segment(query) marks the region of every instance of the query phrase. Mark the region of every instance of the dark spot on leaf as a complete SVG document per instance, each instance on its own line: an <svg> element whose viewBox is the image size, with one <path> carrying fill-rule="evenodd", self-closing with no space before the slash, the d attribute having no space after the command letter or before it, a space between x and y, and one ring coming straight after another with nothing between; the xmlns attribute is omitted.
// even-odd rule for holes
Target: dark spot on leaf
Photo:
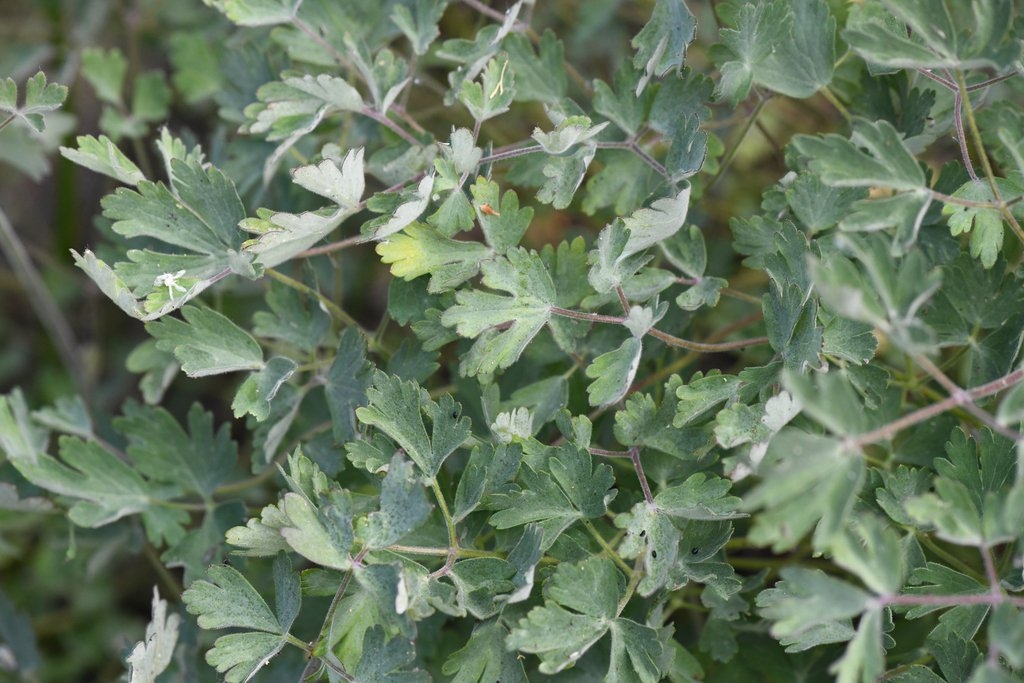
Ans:
<svg viewBox="0 0 1024 683"><path fill-rule="evenodd" d="M699 554L700 554L700 550L701 550L699 546L696 546L691 549L691 554L695 556Z"/></svg>
<svg viewBox="0 0 1024 683"><path fill-rule="evenodd" d="M646 530L641 530L640 534L638 535L642 538L646 536Z"/></svg>
<svg viewBox="0 0 1024 683"><path fill-rule="evenodd" d="M651 553L651 557L654 559L657 559L657 551L652 549Z"/></svg>

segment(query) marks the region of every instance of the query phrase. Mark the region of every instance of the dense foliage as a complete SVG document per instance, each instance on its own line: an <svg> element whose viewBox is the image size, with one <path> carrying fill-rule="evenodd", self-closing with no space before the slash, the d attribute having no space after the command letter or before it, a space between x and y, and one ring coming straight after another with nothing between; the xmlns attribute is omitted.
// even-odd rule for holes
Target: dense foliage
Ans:
<svg viewBox="0 0 1024 683"><path fill-rule="evenodd" d="M12 77L0 82L0 159L35 181L56 168L56 207L34 207L5 190L0 239L14 303L4 305L2 379L22 385L0 397L0 569L0 665L14 680L247 681L686 681L998 682L1024 678L1024 465L1022 457L1024 296L1022 19L1012 0L826 0L517 2L496 9L477 0L206 0L202 3L46 1L0 54ZM97 217L74 187L105 179ZM17 341L26 303L40 322L33 345Z"/></svg>

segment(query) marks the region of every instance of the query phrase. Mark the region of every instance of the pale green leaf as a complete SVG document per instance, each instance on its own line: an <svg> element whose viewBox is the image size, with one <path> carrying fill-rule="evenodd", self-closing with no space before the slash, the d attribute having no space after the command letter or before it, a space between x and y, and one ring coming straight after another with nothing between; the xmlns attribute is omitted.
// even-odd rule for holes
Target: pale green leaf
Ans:
<svg viewBox="0 0 1024 683"><path fill-rule="evenodd" d="M663 674L660 664L665 649L657 630L626 618L616 618L612 624L611 629L612 642L609 670L604 680L607 683L632 683L637 680L643 683L656 683L661 680Z"/></svg>
<svg viewBox="0 0 1024 683"><path fill-rule="evenodd" d="M461 82L458 98L478 123L482 122L506 112L515 95L515 72L509 68L509 61L507 55L501 55L487 61L480 83L475 80L475 74ZM454 72L449 75L449 81L458 73ZM485 32L481 31L478 38Z"/></svg>
<svg viewBox="0 0 1024 683"><path fill-rule="evenodd" d="M188 612L197 616L199 627L206 629L217 629L234 627L255 630L278 635L282 634L282 626L267 603L240 572L229 565L216 565L209 568L208 573L209 580L195 581L182 596Z"/></svg>
<svg viewBox="0 0 1024 683"><path fill-rule="evenodd" d="M279 507L288 519L288 524L280 528L280 534L292 549L307 559L319 565L345 571L351 567L351 561L348 554L353 541L351 500L346 492L332 491L320 500L319 506L315 506L302 495L292 492L286 493Z"/></svg>
<svg viewBox="0 0 1024 683"><path fill-rule="evenodd" d="M354 679L362 683L429 683L431 677L425 672L417 669L411 670L404 669L416 660L416 653L412 642L400 636L388 639L384 628L377 625L364 632L362 656L356 669Z"/></svg>
<svg viewBox="0 0 1024 683"><path fill-rule="evenodd" d="M419 183L416 190L402 195L399 204L394 209L391 216L383 216L369 222L363 226L363 233L368 239L380 240L396 233L413 223L426 209L431 197L434 179L434 175L427 175Z"/></svg>
<svg viewBox="0 0 1024 683"><path fill-rule="evenodd" d="M472 202L476 217L487 242L496 252L501 253L518 245L529 226L534 214L533 207L520 207L518 197L514 191L508 190L502 196L498 184L479 176L470 189L473 198Z"/></svg>
<svg viewBox="0 0 1024 683"><path fill-rule="evenodd" d="M241 26L265 26L288 23L295 17L302 0L224 0L223 10L227 17L234 23Z"/></svg>
<svg viewBox="0 0 1024 683"><path fill-rule="evenodd" d="M553 31L545 30L537 46L539 55L535 55L533 47L525 34L517 32L510 33L501 44L508 55L509 61L509 69L515 74L515 101L537 101L553 103L565 97L568 85L568 77L564 64L564 47Z"/></svg>
<svg viewBox="0 0 1024 683"><path fill-rule="evenodd" d="M125 660L129 668L130 683L156 683L157 678L169 665L177 643L180 618L178 614L167 614L167 602L159 598L159 593L154 586L151 620L146 628L144 640L137 643Z"/></svg>
<svg viewBox="0 0 1024 683"><path fill-rule="evenodd" d="M438 24L444 12L447 3L443 0L416 0L411 9L403 5L395 6L390 16L391 21L398 27L409 41L416 55L424 55L431 44L439 35Z"/></svg>
<svg viewBox="0 0 1024 683"><path fill-rule="evenodd" d="M268 360L261 369L251 374L239 387L232 402L232 410L236 419L250 413L258 421L264 421L270 416L271 404L282 385L290 379L297 367L296 362L289 357L275 356Z"/></svg>
<svg viewBox="0 0 1024 683"><path fill-rule="evenodd" d="M545 179L537 195L537 199L542 202L551 204L555 209L565 209L570 205L577 189L578 189L595 154L596 148L593 143L584 143L571 154L560 156L550 156L541 170Z"/></svg>
<svg viewBox="0 0 1024 683"><path fill-rule="evenodd" d="M383 548L396 542L422 524L429 515L431 508L425 497L422 486L414 475L412 464L402 458L401 453L396 453L392 458L381 487L379 511L371 513L356 523L356 535L368 549Z"/></svg>
<svg viewBox="0 0 1024 683"><path fill-rule="evenodd" d="M211 309L194 307L190 305L183 308L184 321L174 318L168 318L147 324L147 331L156 338L158 349L173 352L181 364L184 372L192 378L241 370L257 370L263 368L262 350L253 338L225 316Z"/></svg>
<svg viewBox="0 0 1024 683"><path fill-rule="evenodd" d="M364 148L357 148L347 153L340 167L331 160L324 160L318 164L299 167L291 172L293 180L299 186L335 202L340 208L351 209L361 200L365 187L363 166Z"/></svg>
<svg viewBox="0 0 1024 683"><path fill-rule="evenodd" d="M810 167L826 185L838 187L868 187L879 186L905 191L916 191L926 186L924 173L916 158L906 146L898 131L887 121L870 121L858 118L853 121L853 131L849 139L833 134L816 137L797 135L792 142L800 153L810 158Z"/></svg>
<svg viewBox="0 0 1024 683"><path fill-rule="evenodd" d="M193 404L188 413L188 434L171 414L161 407L141 406L134 403L126 403L123 417L115 418L114 425L128 440L127 452L140 472L153 480L172 483L208 498L232 471L236 460L236 445L231 438L229 424L225 423L215 432L213 426L213 416L203 410L198 403Z"/></svg>
<svg viewBox="0 0 1024 683"><path fill-rule="evenodd" d="M855 635L850 621L869 607L870 595L839 579L830 576L819 570L800 567L786 567L781 570L782 580L774 587L761 592L757 599L757 605L762 616L773 622L770 632L785 646L788 652L798 652L820 644L847 641Z"/></svg>
<svg viewBox="0 0 1024 683"><path fill-rule="evenodd" d="M634 69L643 71L643 76L639 81L635 90L637 97L641 94L652 77L661 77L671 69L681 69L686 49L696 35L696 20L683 0L658 0L646 25L633 39L631 45L637 51L633 58Z"/></svg>
<svg viewBox="0 0 1024 683"><path fill-rule="evenodd" d="M384 264L390 265L392 275L408 280L430 274L428 292L439 293L453 289L477 274L483 261L491 256L491 250L478 242L454 240L446 237L437 230L422 223L414 222L403 231L381 240L375 249Z"/></svg>
<svg viewBox="0 0 1024 683"><path fill-rule="evenodd" d="M883 612L879 607L869 610L861 617L856 634L850 642L842 658L836 661L829 670L836 675L836 683L874 683L885 671L885 653L883 643Z"/></svg>
<svg viewBox="0 0 1024 683"><path fill-rule="evenodd" d="M453 677L452 683L526 683L527 679L522 664L514 652L509 652L505 645L508 631L495 619L477 626L464 646L450 655L443 665L443 673Z"/></svg>
<svg viewBox="0 0 1024 683"><path fill-rule="evenodd" d="M106 51L99 48L90 48L83 51L82 58L82 74L95 90L100 100L116 106L122 104L124 83L128 67L128 63L122 52L116 48Z"/></svg>
<svg viewBox="0 0 1024 683"><path fill-rule="evenodd" d="M108 137L102 135L98 138L90 135L76 137L77 149L65 147L60 148L61 155L79 165L112 178L127 185L135 186L146 179L143 173Z"/></svg>
<svg viewBox="0 0 1024 683"><path fill-rule="evenodd" d="M631 336L622 342L618 348L596 357L586 369L586 376L593 380L587 388L589 404L593 406L605 406L619 401L629 389L636 375L642 350L642 343L639 338Z"/></svg>

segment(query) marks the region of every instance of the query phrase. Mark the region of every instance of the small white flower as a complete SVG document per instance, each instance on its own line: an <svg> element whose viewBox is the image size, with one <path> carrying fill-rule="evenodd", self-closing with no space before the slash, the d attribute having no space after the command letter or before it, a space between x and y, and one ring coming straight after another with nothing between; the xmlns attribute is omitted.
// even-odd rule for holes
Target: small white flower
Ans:
<svg viewBox="0 0 1024 683"><path fill-rule="evenodd" d="M174 273L167 272L160 275L154 280L154 285L158 287L166 287L168 291L168 295L172 302L175 297L175 291L184 293L188 290L176 281L185 275L186 270L180 270Z"/></svg>

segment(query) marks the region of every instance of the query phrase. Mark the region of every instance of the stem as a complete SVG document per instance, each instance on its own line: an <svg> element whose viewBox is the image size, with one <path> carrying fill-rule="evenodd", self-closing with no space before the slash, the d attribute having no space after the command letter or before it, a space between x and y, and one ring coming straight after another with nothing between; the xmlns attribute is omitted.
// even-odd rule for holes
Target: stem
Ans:
<svg viewBox="0 0 1024 683"><path fill-rule="evenodd" d="M632 462L638 478L646 503L654 505L654 499L645 474L640 457L640 450L638 446L634 446L629 449L629 456Z"/></svg>
<svg viewBox="0 0 1024 683"><path fill-rule="evenodd" d="M952 396L942 401L931 404L904 416L888 424L866 433L847 440L847 446L852 450L880 440L890 438L903 429L927 420L939 414L960 406L960 398ZM972 399L977 399L995 394L1024 380L1024 369L1018 369L1000 378L966 391L967 395Z"/></svg>
<svg viewBox="0 0 1024 683"><path fill-rule="evenodd" d="M0 207L0 251L11 265L31 306L51 340L63 365L71 377L77 391L88 404L91 391L78 349L79 345L69 324L32 261L24 245L18 236L7 214Z"/></svg>
<svg viewBox="0 0 1024 683"><path fill-rule="evenodd" d="M672 177L664 165L663 165L655 159L637 143L635 139L623 141L597 141L595 146L599 149L620 149L631 151L666 180L672 180Z"/></svg>
<svg viewBox="0 0 1024 683"><path fill-rule="evenodd" d="M361 327L357 321L328 298L319 292L301 282L290 277L273 268L268 268L264 272L272 278L302 293L315 298L335 318L347 325L357 329L362 333L369 343L372 343L372 338L368 331Z"/></svg>
<svg viewBox="0 0 1024 683"><path fill-rule="evenodd" d="M851 115L847 109L830 89L826 86L819 91L841 115L845 121L849 123L851 120Z"/></svg>
<svg viewBox="0 0 1024 683"><path fill-rule="evenodd" d="M364 243L369 240L361 235L356 235L342 240L311 248L297 254L295 258L306 258L326 254L345 249L349 247Z"/></svg>
<svg viewBox="0 0 1024 683"><path fill-rule="evenodd" d="M971 160L963 124L963 117L964 101L963 92L959 89L954 89L954 123L957 140L965 167L971 179L977 181L978 177Z"/></svg>
<svg viewBox="0 0 1024 683"><path fill-rule="evenodd" d="M970 414L997 433L1015 442L1021 439L1021 434L998 423L994 417L974 404L970 395L947 376L925 356L919 354L915 359L919 366L923 368L928 374L947 390L954 399Z"/></svg>
<svg viewBox="0 0 1024 683"><path fill-rule="evenodd" d="M0 123L0 132L9 125L16 119L16 115L12 114L5 119Z"/></svg>
<svg viewBox="0 0 1024 683"><path fill-rule="evenodd" d="M581 520L583 525L613 562L628 576L632 576L633 570L621 558L598 531L590 520L585 518Z"/></svg>
<svg viewBox="0 0 1024 683"><path fill-rule="evenodd" d="M444 520L448 535L448 540L449 546L447 552L447 557L445 563L442 567L431 574L432 579L447 575L450 571L458 556L459 551L457 534L454 521L448 509L444 496L435 477L431 482L431 486L440 511Z"/></svg>
<svg viewBox="0 0 1024 683"><path fill-rule="evenodd" d="M705 189L706 192L716 185L719 180L724 176L725 172L730 166L734 159L743 141L753 127L755 122L766 105L769 100L762 97L758 102L746 121L735 144L731 147L720 165L718 170L708 183Z"/></svg>
<svg viewBox="0 0 1024 683"><path fill-rule="evenodd" d="M414 147L419 147L422 143L391 119L385 114L383 114L368 106L364 106L360 111L360 113L380 123L386 127Z"/></svg>
<svg viewBox="0 0 1024 683"><path fill-rule="evenodd" d="M768 342L768 337L758 337L749 339L718 343L702 343L679 338L654 328L647 333L671 346L704 353L715 353L739 349ZM582 312L551 305L549 309L552 313L565 317L592 322L598 322L623 325L626 319L622 317Z"/></svg>
<svg viewBox="0 0 1024 683"><path fill-rule="evenodd" d="M477 165L483 165L530 154L539 153L544 151L543 147L538 144L525 147L514 147L507 149L501 149L489 155L482 157Z"/></svg>
<svg viewBox="0 0 1024 683"><path fill-rule="evenodd" d="M1001 195L991 163L985 150L983 141L969 99L966 95L966 87L962 72L957 71L958 92L962 94L964 110L969 128L994 198L1001 206L1001 214L1021 242L1024 243L1024 230L1008 207Z"/></svg>

